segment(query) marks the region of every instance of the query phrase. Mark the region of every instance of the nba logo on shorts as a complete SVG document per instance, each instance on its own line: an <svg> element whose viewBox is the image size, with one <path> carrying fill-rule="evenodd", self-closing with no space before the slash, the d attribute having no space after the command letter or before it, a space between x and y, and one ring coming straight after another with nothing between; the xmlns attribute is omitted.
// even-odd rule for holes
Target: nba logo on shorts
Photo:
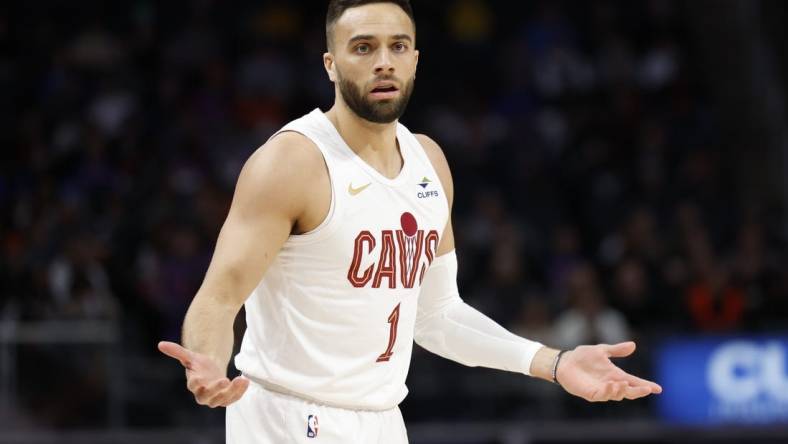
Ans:
<svg viewBox="0 0 788 444"><path fill-rule="evenodd" d="M309 415L307 419L307 438L315 438L318 433L318 419L316 415Z"/></svg>

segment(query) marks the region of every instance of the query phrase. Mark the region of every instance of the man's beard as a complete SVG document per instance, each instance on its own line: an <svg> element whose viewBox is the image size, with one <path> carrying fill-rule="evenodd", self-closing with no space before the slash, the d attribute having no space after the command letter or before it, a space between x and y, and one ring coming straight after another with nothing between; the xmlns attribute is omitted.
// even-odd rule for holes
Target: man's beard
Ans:
<svg viewBox="0 0 788 444"><path fill-rule="evenodd" d="M398 98L373 101L367 98L363 91L352 82L337 72L338 76L340 92L344 101L353 112L359 117L370 122L383 124L390 123L401 117L406 108L414 86L414 79L412 78L403 85ZM379 80L389 80L390 78L384 77Z"/></svg>

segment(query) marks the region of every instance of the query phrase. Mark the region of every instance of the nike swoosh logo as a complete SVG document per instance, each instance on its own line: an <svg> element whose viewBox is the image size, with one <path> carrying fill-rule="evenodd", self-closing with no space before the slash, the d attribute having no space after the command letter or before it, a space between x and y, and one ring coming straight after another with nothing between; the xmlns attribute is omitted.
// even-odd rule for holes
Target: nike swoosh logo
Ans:
<svg viewBox="0 0 788 444"><path fill-rule="evenodd" d="M348 187L348 191L351 196L354 196L360 193L366 189L367 187L371 185L371 182L367 184L357 188L353 188L351 182Z"/></svg>

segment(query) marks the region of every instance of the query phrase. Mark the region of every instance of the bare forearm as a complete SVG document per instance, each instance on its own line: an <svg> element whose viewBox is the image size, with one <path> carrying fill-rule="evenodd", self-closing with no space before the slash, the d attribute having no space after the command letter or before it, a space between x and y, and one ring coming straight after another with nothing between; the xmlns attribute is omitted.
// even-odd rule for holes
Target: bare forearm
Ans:
<svg viewBox="0 0 788 444"><path fill-rule="evenodd" d="M182 342L184 346L190 350L207 355L223 369L227 367L232 353L234 338L233 326L235 318L240 308L237 304L224 303L218 299L204 294L198 293L190 306L184 321Z"/></svg>

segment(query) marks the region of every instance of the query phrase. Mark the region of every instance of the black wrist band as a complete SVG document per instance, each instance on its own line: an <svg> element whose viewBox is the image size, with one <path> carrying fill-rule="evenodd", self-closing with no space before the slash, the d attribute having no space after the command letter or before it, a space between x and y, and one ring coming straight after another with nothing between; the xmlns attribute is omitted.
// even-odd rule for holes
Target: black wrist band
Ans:
<svg viewBox="0 0 788 444"><path fill-rule="evenodd" d="M552 382L556 384L561 385L560 384L557 379L557 372L558 366L562 356L567 350L561 350L557 355L554 361L551 375L552 377Z"/></svg>

